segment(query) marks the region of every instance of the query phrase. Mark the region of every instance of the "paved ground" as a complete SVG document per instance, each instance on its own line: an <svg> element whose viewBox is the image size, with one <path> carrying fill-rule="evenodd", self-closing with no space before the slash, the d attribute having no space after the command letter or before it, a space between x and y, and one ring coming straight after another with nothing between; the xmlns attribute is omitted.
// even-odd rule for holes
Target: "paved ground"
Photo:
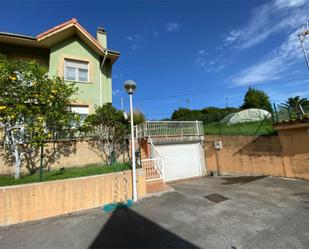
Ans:
<svg viewBox="0 0 309 249"><path fill-rule="evenodd" d="M215 248L234 249L263 248L267 249L276 248L309 248L309 181L289 180L269 177L264 178L203 178L172 184L176 191L144 199L135 204L131 209L118 210L110 214L105 214L99 209L91 210L84 212L31 223L0 228L0 248L159 248ZM219 203L215 203L202 197L214 193L219 194L229 199Z"/></svg>

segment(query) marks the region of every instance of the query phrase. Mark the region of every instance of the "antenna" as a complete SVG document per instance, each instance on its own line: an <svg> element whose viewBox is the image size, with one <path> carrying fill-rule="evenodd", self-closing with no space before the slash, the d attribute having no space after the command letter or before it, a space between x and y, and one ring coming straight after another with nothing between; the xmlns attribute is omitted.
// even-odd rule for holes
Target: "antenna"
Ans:
<svg viewBox="0 0 309 249"><path fill-rule="evenodd" d="M303 27L303 31L299 34L298 35L302 48L305 58L308 69L309 71L309 60L306 48L304 43L305 43L306 36L309 35L309 22L307 21L306 25L306 29L304 25Z"/></svg>

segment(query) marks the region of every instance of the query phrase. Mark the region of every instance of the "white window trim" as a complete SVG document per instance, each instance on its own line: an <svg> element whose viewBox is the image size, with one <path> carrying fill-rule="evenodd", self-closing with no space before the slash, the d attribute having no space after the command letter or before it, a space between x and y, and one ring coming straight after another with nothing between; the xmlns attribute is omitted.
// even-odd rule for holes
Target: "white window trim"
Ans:
<svg viewBox="0 0 309 249"><path fill-rule="evenodd" d="M83 83L88 83L90 82L90 78L89 61L77 60L76 59L64 58L64 64L63 62L64 70L64 79L65 81L69 81ZM67 79L67 70L66 61L77 62L83 63L87 64L87 81L80 81L79 78L79 72L78 67L75 67L76 71L75 77L76 76L75 80ZM83 69L85 68L81 68L79 69Z"/></svg>

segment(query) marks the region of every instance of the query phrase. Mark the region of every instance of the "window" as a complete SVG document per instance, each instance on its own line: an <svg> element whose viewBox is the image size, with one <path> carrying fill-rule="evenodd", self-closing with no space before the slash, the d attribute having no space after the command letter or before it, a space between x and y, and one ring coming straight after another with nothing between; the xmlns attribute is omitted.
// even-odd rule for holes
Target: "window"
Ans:
<svg viewBox="0 0 309 249"><path fill-rule="evenodd" d="M80 120L82 123L89 114L89 106L71 106L71 108L72 112L73 112L79 115L80 116Z"/></svg>
<svg viewBox="0 0 309 249"><path fill-rule="evenodd" d="M66 80L84 82L89 82L88 69L88 62L73 60L69 60L65 59L64 68L64 79Z"/></svg>

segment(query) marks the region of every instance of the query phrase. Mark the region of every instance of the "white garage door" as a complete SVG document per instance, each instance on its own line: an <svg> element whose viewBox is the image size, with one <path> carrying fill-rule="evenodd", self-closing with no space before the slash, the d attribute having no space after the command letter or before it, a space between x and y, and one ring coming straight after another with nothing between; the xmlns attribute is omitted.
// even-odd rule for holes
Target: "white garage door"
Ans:
<svg viewBox="0 0 309 249"><path fill-rule="evenodd" d="M161 155L163 156L164 160L164 169L165 181L170 181L192 177L201 176L201 159L199 149L200 144L174 144L172 145L155 145Z"/></svg>

